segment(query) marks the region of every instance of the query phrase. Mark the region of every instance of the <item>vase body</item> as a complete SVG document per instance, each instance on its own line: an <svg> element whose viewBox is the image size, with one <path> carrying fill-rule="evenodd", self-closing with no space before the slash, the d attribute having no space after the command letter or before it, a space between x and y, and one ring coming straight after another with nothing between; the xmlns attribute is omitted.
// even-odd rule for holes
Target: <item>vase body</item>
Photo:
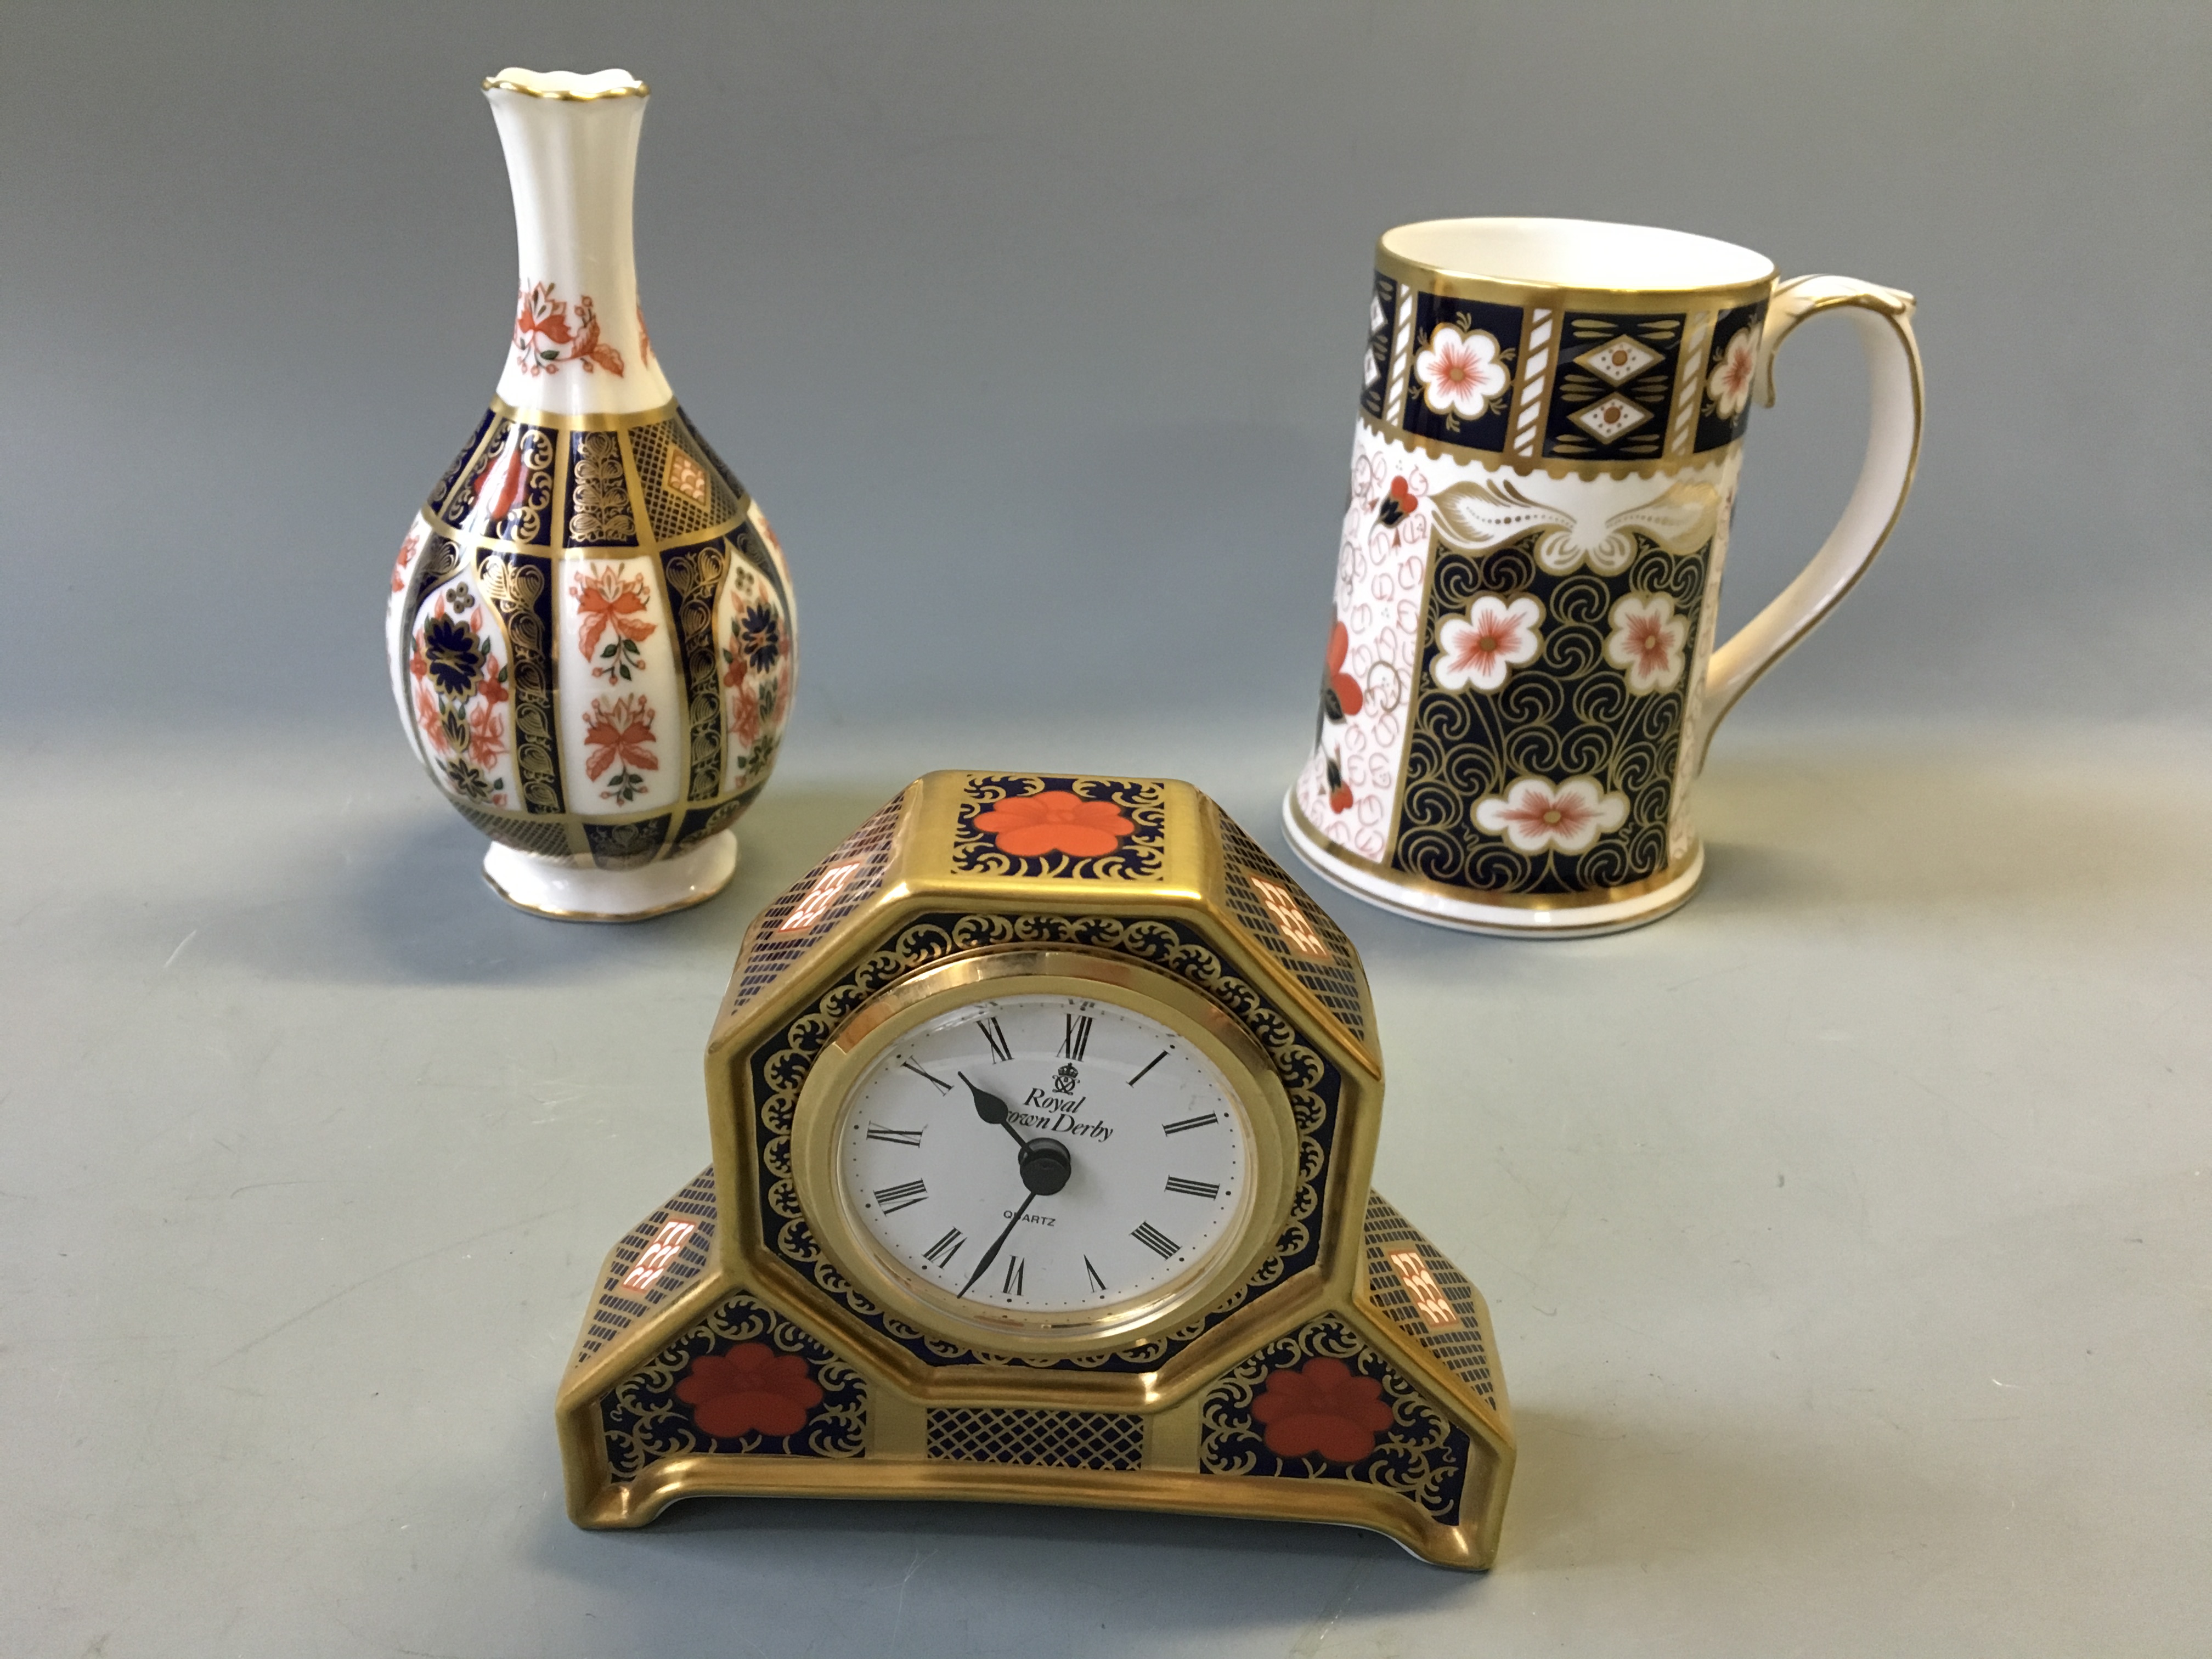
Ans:
<svg viewBox="0 0 2212 1659"><path fill-rule="evenodd" d="M520 268L516 324L495 398L414 517L392 569L386 632L394 690L408 735L437 787L493 843L484 869L495 891L524 908L568 919L629 920L694 903L719 891L736 867L734 823L767 781L791 706L797 659L790 582L781 550L760 508L679 409L647 333L635 279L630 194L646 88L617 70L589 78L510 70L486 82L514 185Z"/></svg>

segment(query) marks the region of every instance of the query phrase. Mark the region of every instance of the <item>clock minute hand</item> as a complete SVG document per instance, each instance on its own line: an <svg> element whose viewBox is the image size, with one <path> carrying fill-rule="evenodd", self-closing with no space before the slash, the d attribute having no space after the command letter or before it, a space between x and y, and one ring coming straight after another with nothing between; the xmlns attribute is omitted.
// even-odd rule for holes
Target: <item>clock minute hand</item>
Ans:
<svg viewBox="0 0 2212 1659"><path fill-rule="evenodd" d="M1038 1194L1032 1189L1025 1196L1020 1206L1013 1212L1006 1227L979 1261L969 1280L963 1285L959 1294L963 1297L992 1264L1015 1227L1020 1224L1024 1214Z"/></svg>
<svg viewBox="0 0 2212 1659"><path fill-rule="evenodd" d="M1004 1127L1018 1146L1026 1146L1026 1139L1010 1121L1010 1108L1001 1097L981 1088L965 1077L963 1073L956 1072L956 1076L970 1089L976 1112L983 1122Z"/></svg>
<svg viewBox="0 0 2212 1659"><path fill-rule="evenodd" d="M1072 1158L1065 1145L1051 1138L1040 1137L1023 1143L1018 1168L1028 1193L1018 1209L1012 1212L1005 1229L984 1254L959 1294L964 1297L991 1264L1036 1196L1056 1194L1067 1185L1073 1172Z"/></svg>

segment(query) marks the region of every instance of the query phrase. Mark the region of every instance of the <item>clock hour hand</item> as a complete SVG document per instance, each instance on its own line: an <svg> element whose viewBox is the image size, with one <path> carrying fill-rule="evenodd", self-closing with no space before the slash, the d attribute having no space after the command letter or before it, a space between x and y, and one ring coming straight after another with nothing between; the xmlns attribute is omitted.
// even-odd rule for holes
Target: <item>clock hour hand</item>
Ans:
<svg viewBox="0 0 2212 1659"><path fill-rule="evenodd" d="M1003 1126L1018 1146L1027 1146L1027 1140L1010 1121L1010 1109L1006 1101L996 1094L981 1088L965 1078L964 1072L955 1074L969 1088L978 1115L985 1123Z"/></svg>

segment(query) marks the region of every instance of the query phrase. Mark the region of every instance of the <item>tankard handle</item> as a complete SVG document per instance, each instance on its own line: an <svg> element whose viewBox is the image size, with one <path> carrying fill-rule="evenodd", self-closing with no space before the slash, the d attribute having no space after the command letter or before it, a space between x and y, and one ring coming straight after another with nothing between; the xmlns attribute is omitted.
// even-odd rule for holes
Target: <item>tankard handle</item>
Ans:
<svg viewBox="0 0 2212 1659"><path fill-rule="evenodd" d="M1871 403L1869 437L1860 477L1840 519L1814 558L1784 592L1713 653L1707 671L1697 759L1700 769L1713 732L1742 694L1837 605L1881 550L1900 513L1913 479L1922 434L1924 397L1922 363L1910 319L1916 301L1909 293L1834 276L1812 276L1784 281L1774 291L1756 366L1756 393L1763 407L1774 404L1773 362L1781 343L1798 325L1821 311L1842 310L1856 327L1869 368Z"/></svg>

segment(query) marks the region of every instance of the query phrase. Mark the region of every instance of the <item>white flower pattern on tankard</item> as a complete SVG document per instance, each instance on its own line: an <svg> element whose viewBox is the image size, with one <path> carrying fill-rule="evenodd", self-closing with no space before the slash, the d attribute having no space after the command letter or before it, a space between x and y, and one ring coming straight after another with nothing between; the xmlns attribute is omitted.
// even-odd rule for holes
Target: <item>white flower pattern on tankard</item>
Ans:
<svg viewBox="0 0 2212 1659"><path fill-rule="evenodd" d="M1713 402L1714 413L1722 419L1732 419L1743 410L1750 398L1756 365L1758 329L1747 325L1739 329L1730 338L1708 378L1706 391Z"/></svg>
<svg viewBox="0 0 2212 1659"><path fill-rule="evenodd" d="M1517 779L1502 797L1486 797L1473 812L1476 825L1488 834L1501 836L1517 851L1531 854L1553 851L1577 855L1589 849L1600 835L1618 830L1626 820L1629 805L1624 794L1603 791L1595 778L1577 775L1555 784L1536 777Z"/></svg>
<svg viewBox="0 0 2212 1659"><path fill-rule="evenodd" d="M1504 684L1511 669L1534 660L1541 650L1542 605L1534 597L1523 596L1509 601L1501 595L1479 593L1471 603L1466 615L1446 617L1438 631L1438 653L1431 669L1437 685L1455 693L1472 687L1483 691L1494 691Z"/></svg>
<svg viewBox="0 0 2212 1659"><path fill-rule="evenodd" d="M1630 691L1638 695L1673 690L1682 678L1688 629L1687 619L1676 615L1674 599L1666 594L1631 594L1618 600L1611 610L1612 629L1604 646L1607 660L1625 672Z"/></svg>
<svg viewBox="0 0 2212 1659"><path fill-rule="evenodd" d="M1464 333L1454 325L1440 324L1432 328L1428 346L1416 356L1414 368L1427 407L1435 414L1473 417L1484 415L1492 400L1505 390L1510 376L1496 337L1480 329Z"/></svg>

